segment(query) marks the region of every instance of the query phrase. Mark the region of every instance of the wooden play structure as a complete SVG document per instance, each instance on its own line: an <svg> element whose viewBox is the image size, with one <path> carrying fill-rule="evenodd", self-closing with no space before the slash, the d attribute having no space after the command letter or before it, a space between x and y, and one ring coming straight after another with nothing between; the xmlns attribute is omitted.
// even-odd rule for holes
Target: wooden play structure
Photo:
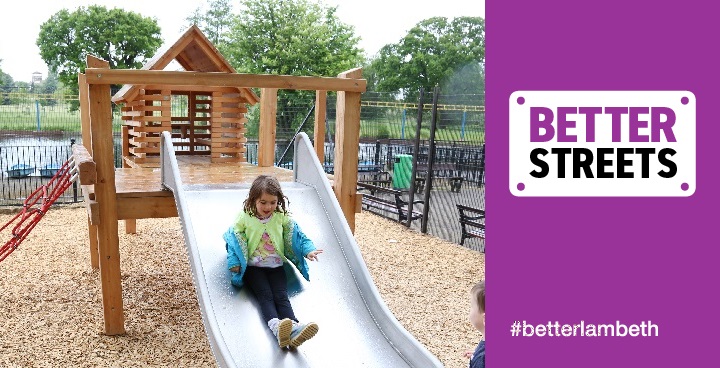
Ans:
<svg viewBox="0 0 720 368"><path fill-rule="evenodd" d="M361 203L356 194L361 93L365 91L366 83L359 68L342 73L337 77L310 77L242 74L236 73L218 51L196 27L192 27L175 43L155 56L140 70L111 70L107 62L91 56L87 56L87 69L79 77L82 130L82 145L75 145L73 151L88 212L91 267L99 268L106 335L116 335L125 333L121 284L118 221L124 219L126 232L135 233L135 219L177 217L177 211L172 193L162 188L158 164L160 135L166 130L172 134L183 182L187 184L212 184L249 182L260 174L272 174L282 181L292 181L292 171L274 167L276 106L278 89L315 90L316 94L315 150L319 158L324 158L325 99L327 91L337 91L336 143L333 188L350 228L354 230L355 214ZM258 165L251 165L245 161L245 114L248 105L260 103ZM123 168L115 169L113 156L112 101L122 105L123 122L122 135ZM173 98L185 102L186 110L174 116L170 108ZM184 71L163 70L174 60L183 67ZM110 85L125 85L111 100ZM260 88L260 98L249 88Z"/></svg>

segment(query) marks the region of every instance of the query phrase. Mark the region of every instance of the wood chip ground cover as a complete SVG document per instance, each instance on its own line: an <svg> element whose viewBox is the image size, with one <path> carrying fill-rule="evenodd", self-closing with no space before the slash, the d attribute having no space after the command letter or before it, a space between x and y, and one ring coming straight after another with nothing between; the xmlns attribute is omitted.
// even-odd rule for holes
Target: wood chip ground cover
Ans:
<svg viewBox="0 0 720 368"><path fill-rule="evenodd" d="M0 264L0 367L214 367L215 363L204 331L184 245L180 223L177 218L137 220L137 234L125 234L122 221L120 225L121 270L127 334L122 336L104 336L98 271L90 268L86 213L83 206L54 206L17 250ZM468 363L462 352L474 348L481 335L468 323L469 291L473 284L484 277L484 255L434 237L424 235L372 214L362 213L357 215L355 235L368 268L385 302L401 324L449 368L465 368ZM16 208L0 209L0 225L11 219ZM0 239L4 245L8 235L7 229Z"/></svg>

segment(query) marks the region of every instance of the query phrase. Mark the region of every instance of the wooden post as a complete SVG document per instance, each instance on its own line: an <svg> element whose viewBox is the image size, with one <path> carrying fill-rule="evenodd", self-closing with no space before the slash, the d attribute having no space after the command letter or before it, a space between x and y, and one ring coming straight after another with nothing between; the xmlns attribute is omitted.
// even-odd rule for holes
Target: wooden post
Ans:
<svg viewBox="0 0 720 368"><path fill-rule="evenodd" d="M100 276L104 314L105 330L106 335L125 334L121 282L117 208L112 128L112 111L110 91L110 85L100 85L90 84L88 93L93 158L96 162L97 180L95 187L95 197L99 207L100 221L97 227ZM109 68L108 62L89 56L87 60L88 67L100 67Z"/></svg>
<svg viewBox="0 0 720 368"><path fill-rule="evenodd" d="M315 153L320 161L321 164L325 164L325 119L327 115L327 91L315 91L315 127L314 131Z"/></svg>
<svg viewBox="0 0 720 368"><path fill-rule="evenodd" d="M335 139L334 186L335 193L351 230L354 232L355 226L356 192L360 123L360 112L361 92L353 92L339 91L337 98L337 111ZM357 68L339 74L338 78L347 78L358 79L362 77L362 68Z"/></svg>
<svg viewBox="0 0 720 368"><path fill-rule="evenodd" d="M90 123L89 101L88 100L89 86L87 82L85 74L79 74L78 78L79 92L79 100L81 116L81 124L82 144L87 149L89 154L92 156L92 143ZM90 256L91 266L94 270L99 268L98 240L97 235L97 225L92 224L89 215L87 220L88 226L88 234L90 246Z"/></svg>
<svg viewBox="0 0 720 368"><path fill-rule="evenodd" d="M327 91L321 91L316 91L315 113L314 136L314 142L316 154L321 164L325 164L324 151L325 132L326 108Z"/></svg>
<svg viewBox="0 0 720 368"><path fill-rule="evenodd" d="M258 135L258 167L274 167L276 129L277 101L277 93L278 89L274 88L262 88L261 91L259 132Z"/></svg>

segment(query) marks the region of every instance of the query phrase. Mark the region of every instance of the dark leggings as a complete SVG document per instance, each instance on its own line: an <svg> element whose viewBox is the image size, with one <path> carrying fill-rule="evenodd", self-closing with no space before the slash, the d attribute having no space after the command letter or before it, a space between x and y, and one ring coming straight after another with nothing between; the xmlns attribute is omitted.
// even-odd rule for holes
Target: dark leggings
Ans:
<svg viewBox="0 0 720 368"><path fill-rule="evenodd" d="M267 322L274 318L282 319L287 318L297 321L288 297L287 284L287 279L283 267L272 268L262 267L248 266L243 277L244 282L248 285L258 300L263 317Z"/></svg>

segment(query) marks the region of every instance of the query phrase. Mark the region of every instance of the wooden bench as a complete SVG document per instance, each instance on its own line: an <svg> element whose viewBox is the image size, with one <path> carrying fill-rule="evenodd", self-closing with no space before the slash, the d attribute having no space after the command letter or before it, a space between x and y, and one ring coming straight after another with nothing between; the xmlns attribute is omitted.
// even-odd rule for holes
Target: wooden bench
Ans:
<svg viewBox="0 0 720 368"><path fill-rule="evenodd" d="M370 193L363 193L362 198L362 204L368 211L372 208L392 213L397 216L397 222L406 222L408 217L408 202L402 198L404 193L400 191L367 183L357 182L358 190L367 191ZM410 217L411 221L422 218L422 212L413 209ZM395 220L394 218L386 216L384 213L380 213L373 211L373 212L385 217ZM424 201L416 200L412 204L424 204Z"/></svg>
<svg viewBox="0 0 720 368"><path fill-rule="evenodd" d="M463 245L466 238L485 238L485 225L484 221L485 217L485 211L483 210L459 204L456 204L459 214L462 233L461 238L460 245Z"/></svg>

